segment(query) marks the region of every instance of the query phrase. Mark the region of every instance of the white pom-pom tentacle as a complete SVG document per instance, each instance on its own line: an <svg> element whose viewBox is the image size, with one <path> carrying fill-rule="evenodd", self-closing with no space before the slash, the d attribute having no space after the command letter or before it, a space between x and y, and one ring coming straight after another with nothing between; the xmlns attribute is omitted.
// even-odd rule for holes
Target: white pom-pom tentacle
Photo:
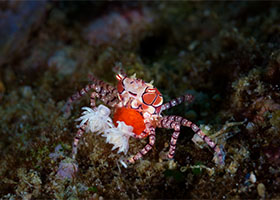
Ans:
<svg viewBox="0 0 280 200"><path fill-rule="evenodd" d="M91 132L99 134L105 131L106 129L114 127L112 120L109 115L110 115L110 109L105 106L101 104L97 107L93 109L92 109L88 107L84 107L81 109L85 110L82 114L82 116L75 121L81 121L78 127L80 127L86 124L86 132L90 131Z"/></svg>
<svg viewBox="0 0 280 200"><path fill-rule="evenodd" d="M129 148L129 144L128 142L130 137L134 135L133 131L133 127L125 124L124 122L117 121L118 125L119 126L115 127L110 116L110 109L105 106L101 104L96 108L92 109L88 107L83 107L84 112L83 112L81 117L76 120L77 121L81 121L78 127L80 127L86 124L85 131L88 132L98 133L97 134L103 133L102 136L106 138L106 142L114 145L112 149L113 150L114 150L119 147L118 153L122 153L126 154Z"/></svg>
<svg viewBox="0 0 280 200"><path fill-rule="evenodd" d="M128 142L130 137L135 135L134 134L133 131L133 127L125 124L124 122L117 121L118 125L117 127L110 128L105 130L103 135L101 136L106 137L106 142L114 145L112 149L112 150L116 150L114 149L119 148L118 153L124 152L122 153L126 154L129 148L129 144Z"/></svg>

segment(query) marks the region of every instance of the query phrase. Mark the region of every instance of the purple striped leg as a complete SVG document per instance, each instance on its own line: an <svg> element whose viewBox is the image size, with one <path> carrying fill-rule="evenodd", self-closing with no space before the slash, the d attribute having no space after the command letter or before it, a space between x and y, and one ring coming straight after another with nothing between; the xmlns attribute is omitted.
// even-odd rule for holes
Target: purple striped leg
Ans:
<svg viewBox="0 0 280 200"><path fill-rule="evenodd" d="M99 94L96 92L92 92L90 98L90 106L93 108L97 107L96 106L96 98L99 98Z"/></svg>
<svg viewBox="0 0 280 200"><path fill-rule="evenodd" d="M90 84L89 84L84 88L83 88L79 91L75 93L75 94L68 98L68 99L64 107L65 113L70 113L72 107L71 104L76 101L80 99L80 98L86 94L92 89L92 85Z"/></svg>
<svg viewBox="0 0 280 200"><path fill-rule="evenodd" d="M86 94L92 89L99 95L100 95L101 100L106 104L111 106L111 105L115 106L118 102L117 93L117 89L114 87L100 80L90 77L93 83L92 84L88 84L87 86L76 93L70 97L64 107L65 111L65 113L70 113L71 109L71 104L76 101L78 100Z"/></svg>
<svg viewBox="0 0 280 200"><path fill-rule="evenodd" d="M129 163L133 163L131 164L135 163L135 161L140 159L146 154L150 151L155 143L155 128L150 125L148 127L149 137L149 143L145 145L145 147L134 156L128 160L126 161Z"/></svg>
<svg viewBox="0 0 280 200"><path fill-rule="evenodd" d="M175 117L175 121L179 122L180 124L184 126L189 127L205 142L207 143L210 148L214 150L219 160L219 164L222 165L224 164L225 156L225 154L222 148L221 148L213 141L204 133L203 132L197 125L188 120L183 118L184 117L178 116L173 116Z"/></svg>
<svg viewBox="0 0 280 200"><path fill-rule="evenodd" d="M168 156L169 158L173 158L175 150L175 146L180 132L180 128L178 128L178 126L180 127L180 125L192 128L193 131L205 142L209 145L209 147L215 151L219 160L219 164L222 165L224 164L225 154L222 148L221 148L214 142L204 133L202 131L197 125L186 119L180 116L167 116L162 118L160 122L159 127L167 128L171 129L171 128L175 130L175 131L172 136L169 153Z"/></svg>
<svg viewBox="0 0 280 200"><path fill-rule="evenodd" d="M111 106L109 107L113 107L120 102L119 101L119 100L116 94L110 92L102 96L100 97L102 98L100 98L102 102L106 105Z"/></svg>
<svg viewBox="0 0 280 200"><path fill-rule="evenodd" d="M79 127L79 129L76 134L74 138L74 140L72 150L72 158L75 159L77 152L77 148L79 141L80 140L82 136L85 131L86 126L87 124L82 125L84 126Z"/></svg>
<svg viewBox="0 0 280 200"><path fill-rule="evenodd" d="M167 117L163 117L159 123L159 127L161 128L174 129L174 131L171 138L169 151L168 154L168 158L171 159L174 157L175 153L176 146L177 140L179 136L180 132L180 123L174 120L175 118L175 116L165 116Z"/></svg>
<svg viewBox="0 0 280 200"><path fill-rule="evenodd" d="M117 95L117 89L114 87L100 80L93 78L95 77L90 77L91 79L95 84L96 85L92 88L97 92L91 94L91 107L95 107L95 98L99 98L104 104L113 107L119 102Z"/></svg>
<svg viewBox="0 0 280 200"><path fill-rule="evenodd" d="M162 111L169 109L172 107L173 107L187 101L189 103L190 103L194 100L194 96L190 94L186 94L182 96L181 96L170 101L162 105L161 110Z"/></svg>
<svg viewBox="0 0 280 200"><path fill-rule="evenodd" d="M104 90L111 93L117 93L117 89L109 84L104 82L104 81L98 79L92 76L89 76L90 80L93 82L92 87L97 93L101 93Z"/></svg>

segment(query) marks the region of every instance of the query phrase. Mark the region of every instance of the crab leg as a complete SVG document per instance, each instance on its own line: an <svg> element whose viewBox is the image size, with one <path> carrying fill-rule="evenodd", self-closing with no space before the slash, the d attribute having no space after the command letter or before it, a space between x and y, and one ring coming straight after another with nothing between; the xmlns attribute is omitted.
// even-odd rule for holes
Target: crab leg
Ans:
<svg viewBox="0 0 280 200"><path fill-rule="evenodd" d="M89 84L84 88L83 88L79 91L74 94L70 97L68 99L64 107L65 107L65 112L68 113L70 112L71 108L71 104L76 101L78 100L92 89L92 85L90 84Z"/></svg>
<svg viewBox="0 0 280 200"><path fill-rule="evenodd" d="M94 99L99 98L99 94L96 92L92 92L90 98L90 105L92 108L96 107L96 100Z"/></svg>
<svg viewBox="0 0 280 200"><path fill-rule="evenodd" d="M99 93L100 92L103 90L105 90L113 93L117 93L117 89L116 88L101 80L97 79L93 76L89 76L89 79L93 82L92 87L94 89Z"/></svg>
<svg viewBox="0 0 280 200"><path fill-rule="evenodd" d="M190 103L194 100L194 99L193 95L189 94L184 94L186 95L181 96L170 101L162 105L161 110L162 111L166 110L170 108L180 104L186 101Z"/></svg>
<svg viewBox="0 0 280 200"><path fill-rule="evenodd" d="M115 94L111 92L108 93L104 95L100 97L102 98L100 98L102 102L107 105L113 107L119 102L119 100L116 94Z"/></svg>
<svg viewBox="0 0 280 200"><path fill-rule="evenodd" d="M97 97L98 99L99 97L101 101L107 105L114 107L118 102L119 101L117 97L117 89L114 87L100 80L96 79L92 77L90 77L92 81L96 84L93 88L96 91L94 95L93 93L91 96L91 106L94 107L95 103L94 99Z"/></svg>
<svg viewBox="0 0 280 200"><path fill-rule="evenodd" d="M72 158L75 159L77 152L77 148L79 141L80 140L82 136L85 131L85 129L87 125L87 124L82 125L84 126L79 127L79 129L76 134L74 138L74 140L72 150Z"/></svg>
<svg viewBox="0 0 280 200"><path fill-rule="evenodd" d="M131 163L135 163L135 161L140 159L141 158L151 150L153 145L155 144L155 128L150 125L148 129L149 135L149 143L145 145L145 147L134 156L127 161L127 162Z"/></svg>
<svg viewBox="0 0 280 200"><path fill-rule="evenodd" d="M86 94L92 89L101 96L101 99L105 104L110 105L115 105L117 102L118 101L117 96L117 89L110 85L100 80L90 77L90 78L93 82L92 84L88 84L85 88L83 88L79 91L70 97L65 105L65 112L68 113L70 112L72 103L78 100Z"/></svg>
<svg viewBox="0 0 280 200"><path fill-rule="evenodd" d="M99 91L91 93L91 102L90 104L93 109L96 105L95 99L98 98L105 104L110 106L113 107L119 102L118 98L115 92L116 92L116 90L115 88L111 89L113 88L104 89L105 88L101 87L96 89Z"/></svg>
<svg viewBox="0 0 280 200"><path fill-rule="evenodd" d="M198 126L190 121L179 116L165 116L167 117L163 117L160 122L160 126L164 128L171 128L175 129L175 131L172 136L168 157L171 158L173 157L172 153L175 148L176 147L172 144L176 144L177 139L179 134L177 132L176 134L176 129L177 123L180 125L184 126L189 127L201 138L203 139L203 141L207 143L210 147L212 149L215 151L218 157L219 161L219 162L222 166L224 164L225 154L221 148L214 142L204 133L202 131Z"/></svg>
<svg viewBox="0 0 280 200"><path fill-rule="evenodd" d="M168 154L168 158L172 159L174 157L176 146L177 140L179 136L180 132L180 123L174 120L175 118L175 116L165 116L167 117L163 117L160 122L159 125L160 128L174 129L174 131L171 138L169 151Z"/></svg>

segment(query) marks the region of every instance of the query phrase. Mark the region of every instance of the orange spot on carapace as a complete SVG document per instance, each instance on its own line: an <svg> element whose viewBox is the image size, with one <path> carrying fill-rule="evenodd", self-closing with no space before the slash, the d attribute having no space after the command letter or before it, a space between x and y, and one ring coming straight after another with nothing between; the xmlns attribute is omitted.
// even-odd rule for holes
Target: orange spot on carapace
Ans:
<svg viewBox="0 0 280 200"><path fill-rule="evenodd" d="M143 100L146 104L151 105L156 97L156 94L154 93L145 93L143 96Z"/></svg>
<svg viewBox="0 0 280 200"><path fill-rule="evenodd" d="M119 124L115 123L118 121L122 121L125 122L126 125L129 125L133 127L133 131L136 135L140 135L145 129L144 119L143 118L141 114L135 110L130 108L117 108L115 112L113 117L113 121L116 127Z"/></svg>
<svg viewBox="0 0 280 200"><path fill-rule="evenodd" d="M163 102L163 98L161 96L157 96L157 99L154 101L153 106L158 107L156 106L160 106Z"/></svg>

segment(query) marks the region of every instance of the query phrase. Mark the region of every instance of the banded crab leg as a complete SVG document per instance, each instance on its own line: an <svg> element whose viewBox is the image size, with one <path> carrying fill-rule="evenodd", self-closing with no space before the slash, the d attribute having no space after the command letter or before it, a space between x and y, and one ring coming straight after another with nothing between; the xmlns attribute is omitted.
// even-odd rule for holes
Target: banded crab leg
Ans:
<svg viewBox="0 0 280 200"><path fill-rule="evenodd" d="M150 151L155 143L155 129L151 124L147 124L146 127L147 127L146 132L148 132L149 136L149 140L148 144L146 144L144 148L141 150L135 155L128 160L127 161L127 162L132 164L136 162L135 161L140 159Z"/></svg>
<svg viewBox="0 0 280 200"><path fill-rule="evenodd" d="M90 106L93 108L97 107L96 106L96 98L100 98L100 95L96 92L92 92L90 96Z"/></svg>
<svg viewBox="0 0 280 200"><path fill-rule="evenodd" d="M72 107L71 104L76 101L80 99L83 96L89 92L93 87L91 84L87 84L89 85L85 85L87 86L83 88L79 91L74 94L70 97L68 99L66 103L63 108L63 109L66 114L70 113Z"/></svg>
<svg viewBox="0 0 280 200"><path fill-rule="evenodd" d="M72 149L72 157L74 160L77 154L77 148L79 141L80 140L82 136L85 131L85 129L87 125L87 124L82 125L84 126L79 127L79 128L74 138Z"/></svg>
<svg viewBox="0 0 280 200"><path fill-rule="evenodd" d="M179 136L180 132L180 123L174 120L175 118L175 116L166 116L161 119L158 125L159 129L160 128L174 129L174 131L171 138L169 151L168 154L168 158L171 159L174 157L175 153L176 146L177 140Z"/></svg>
<svg viewBox="0 0 280 200"><path fill-rule="evenodd" d="M106 104L112 106L116 105L118 102L117 93L117 89L114 87L100 80L90 77L90 78L93 82L92 84L88 84L88 85L77 92L68 99L64 107L65 113L69 113L71 109L71 104L76 101L78 100L86 94L92 89L99 95L100 95L101 100ZM95 96L97 97L96 93Z"/></svg>
<svg viewBox="0 0 280 200"><path fill-rule="evenodd" d="M164 116L159 123L159 126L164 128L173 129L175 130L173 134L172 133L172 138L170 144L170 150L169 148L168 158L173 158L175 150L176 144L180 131L180 125L184 126L189 127L205 142L207 143L210 148L214 150L218 158L219 162L220 165L224 165L225 154L222 148L221 148L206 135L197 125L186 119L180 116Z"/></svg>
<svg viewBox="0 0 280 200"><path fill-rule="evenodd" d="M113 107L119 102L117 95L117 89L114 87L102 81L97 79L92 76L90 76L90 78L93 82L92 86L94 84L96 85L92 88L97 92L93 92L91 95L91 107L95 108L95 99L98 98L105 104L110 106Z"/></svg>
<svg viewBox="0 0 280 200"><path fill-rule="evenodd" d="M110 107L114 107L119 101L118 96L113 93L109 91L110 92L103 90L101 90L105 92L92 92L91 94L90 101L90 105L92 108L96 107L96 98L100 99L104 104L110 106Z"/></svg>
<svg viewBox="0 0 280 200"><path fill-rule="evenodd" d="M162 111L169 109L175 106L187 101L189 103L190 103L194 100L194 96L190 94L186 94L182 96L181 96L170 101L162 105L161 110Z"/></svg>

